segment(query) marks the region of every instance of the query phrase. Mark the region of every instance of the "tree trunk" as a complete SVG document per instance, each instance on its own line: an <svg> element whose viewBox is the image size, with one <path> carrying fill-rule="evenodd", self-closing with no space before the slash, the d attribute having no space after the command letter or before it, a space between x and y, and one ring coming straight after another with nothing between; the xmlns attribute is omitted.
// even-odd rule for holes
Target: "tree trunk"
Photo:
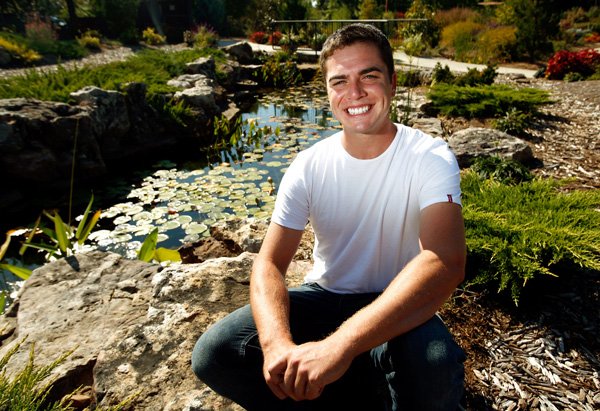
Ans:
<svg viewBox="0 0 600 411"><path fill-rule="evenodd" d="M78 21L76 13L76 8L74 0L65 0L67 7L69 18L69 31L72 36L76 36L78 29Z"/></svg>

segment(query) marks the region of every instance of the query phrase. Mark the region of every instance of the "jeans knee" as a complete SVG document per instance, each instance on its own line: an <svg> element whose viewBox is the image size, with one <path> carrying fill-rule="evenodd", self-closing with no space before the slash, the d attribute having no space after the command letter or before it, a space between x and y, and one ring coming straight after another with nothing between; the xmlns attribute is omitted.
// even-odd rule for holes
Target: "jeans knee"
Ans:
<svg viewBox="0 0 600 411"><path fill-rule="evenodd" d="M207 337L205 332L197 341L192 352L191 361L191 367L193 372L200 380L204 381L207 376L210 375L211 364L214 358L215 358L211 351L214 351L214 347L211 343L211 339Z"/></svg>

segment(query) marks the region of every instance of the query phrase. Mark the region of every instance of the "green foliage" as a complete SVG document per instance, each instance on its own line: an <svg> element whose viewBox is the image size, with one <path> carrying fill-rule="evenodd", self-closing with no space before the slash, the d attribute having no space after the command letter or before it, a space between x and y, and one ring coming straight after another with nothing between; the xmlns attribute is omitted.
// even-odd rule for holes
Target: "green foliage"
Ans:
<svg viewBox="0 0 600 411"><path fill-rule="evenodd" d="M515 89L505 85L458 86L440 83L432 86L427 96L432 102L432 108L445 115L454 117L459 116L471 118L499 117L514 108L524 113L535 113L538 106L551 102L546 91L531 88Z"/></svg>
<svg viewBox="0 0 600 411"><path fill-rule="evenodd" d="M0 359L0 410L22 410L33 411L37 410L54 411L70 410L73 409L63 402L47 404L45 403L53 382L42 384L50 375L52 371L68 357L72 352L66 353L50 364L45 366L37 366L34 362L34 347L32 344L28 362L24 364L21 370L11 379L6 375L6 367L10 359L17 351L24 341L20 341Z"/></svg>
<svg viewBox="0 0 600 411"><path fill-rule="evenodd" d="M96 34L90 31L86 31L86 32L76 39L78 44L83 47L90 50L99 51L101 48L101 42L100 37Z"/></svg>
<svg viewBox="0 0 600 411"><path fill-rule="evenodd" d="M46 238L36 243L33 242L34 237L30 236L26 241L21 251L21 255L27 247L39 249L47 253L46 259L50 259L57 255L60 257L66 257L73 254L79 246L83 245L98 221L101 214L101 210L97 210L94 214L90 216L91 208L95 197L92 195L87 207L77 227L72 227L69 223L65 223L60 216L57 211L49 212L43 210L43 215L47 217L52 223L52 227L46 227L40 226L40 219L38 219L35 226L31 231L35 234L40 229Z"/></svg>
<svg viewBox="0 0 600 411"><path fill-rule="evenodd" d="M525 113L513 107L504 114L504 116L494 120L492 124L494 128L512 135L517 136L524 135L526 130L531 124L532 117L531 113Z"/></svg>
<svg viewBox="0 0 600 411"><path fill-rule="evenodd" d="M104 0L102 1L94 2L94 8L93 13L99 18L103 19L106 23L108 31L107 35L112 38L117 38L124 42L129 43L137 41L136 22L140 0Z"/></svg>
<svg viewBox="0 0 600 411"><path fill-rule="evenodd" d="M35 363L35 349L32 343L29 358L26 364L23 364L18 372L12 376L6 375L6 367L11 359L24 343L24 339L13 346L0 360L0 410L7 411L73 411L74 409L71 405L71 398L74 393L67 396L59 402L48 403L47 398L55 381L45 382L54 370L71 355L73 351L67 352L48 365L40 366ZM134 398L140 393L133 394L115 406L107 407L97 407L96 411L118 411L126 409Z"/></svg>
<svg viewBox="0 0 600 411"><path fill-rule="evenodd" d="M0 98L6 98L23 97L54 101L68 102L70 93L89 85L94 85L104 89L113 90L118 90L122 84L130 82L145 82L148 86L150 95L158 89L164 89L168 80L181 74L185 73L186 63L203 56L214 55L217 61L224 59L221 53L208 50L193 49L176 52L166 52L159 50L145 50L122 62L115 62L96 67L83 67L68 70L60 67L56 72L41 73L36 71L30 71L24 76L18 76L7 79L0 79Z"/></svg>
<svg viewBox="0 0 600 411"><path fill-rule="evenodd" d="M400 32L403 39L422 32L422 40L427 48L436 46L439 41L439 28L433 19L435 14L433 6L424 0L414 0L405 15L406 18L421 19L427 19L427 20L404 25Z"/></svg>
<svg viewBox="0 0 600 411"><path fill-rule="evenodd" d="M149 45L160 45L165 43L166 41L166 37L156 32L154 28L152 27L147 27L142 33L142 38L144 42Z"/></svg>
<svg viewBox="0 0 600 411"><path fill-rule="evenodd" d="M505 159L495 156L485 157L479 157L475 159L470 167L470 171L476 173L481 179L491 179L506 185L514 185L533 180L533 176L529 169L519 162L509 159Z"/></svg>
<svg viewBox="0 0 600 411"><path fill-rule="evenodd" d="M301 74L298 68L293 54L282 51L277 52L277 53L270 55L264 60L261 68L261 72L264 83L276 87L285 87L294 85L300 83L302 79Z"/></svg>
<svg viewBox="0 0 600 411"><path fill-rule="evenodd" d="M358 18L363 20L376 19L381 18L381 10L379 10L376 0L361 0L358 6Z"/></svg>
<svg viewBox="0 0 600 411"><path fill-rule="evenodd" d="M153 260L160 262L181 262L181 256L177 250L171 250L161 247L157 249L158 235L158 228L154 228L152 232L145 238L139 251L138 252L138 259L142 261L149 262Z"/></svg>
<svg viewBox="0 0 600 411"><path fill-rule="evenodd" d="M561 7L560 0L505 0L502 11L504 19L510 24L516 26L516 41L517 51L520 55L529 57L532 60L552 50L550 39L557 33L558 29L559 12Z"/></svg>
<svg viewBox="0 0 600 411"><path fill-rule="evenodd" d="M405 53L411 56L419 56L423 54L427 49L427 45L423 41L422 37L422 33L417 33L406 36L402 40L401 47Z"/></svg>
<svg viewBox="0 0 600 411"><path fill-rule="evenodd" d="M407 70L401 70L397 71L397 86L402 87L417 87L425 83L425 80L421 71L416 69L411 69Z"/></svg>
<svg viewBox="0 0 600 411"><path fill-rule="evenodd" d="M469 69L464 75L454 75L446 64L443 68L440 63L437 63L432 73L432 83L435 84L441 83L452 84L458 86L465 86L488 85L493 84L497 74L496 66L490 65L486 66L486 68L481 71L474 68Z"/></svg>
<svg viewBox="0 0 600 411"><path fill-rule="evenodd" d="M551 180L534 180L520 184L506 185L492 179L483 179L475 171L467 171L462 177L463 200L468 252L467 267L467 285L480 285L508 293L517 305L523 289L532 279L545 276L575 275L578 267L584 270L600 270L600 214L597 210L600 205L600 191L596 190L563 193L558 190L559 184Z"/></svg>
<svg viewBox="0 0 600 411"><path fill-rule="evenodd" d="M191 47L208 48L216 48L218 44L219 35L213 30L205 25L197 26L194 31L186 31L183 33L184 37L184 41Z"/></svg>
<svg viewBox="0 0 600 411"><path fill-rule="evenodd" d="M11 57L11 59L27 64L30 64L39 61L42 57L40 54L33 50L32 50L25 45L14 42L8 39L4 38L3 33L0 33L0 48L4 49Z"/></svg>

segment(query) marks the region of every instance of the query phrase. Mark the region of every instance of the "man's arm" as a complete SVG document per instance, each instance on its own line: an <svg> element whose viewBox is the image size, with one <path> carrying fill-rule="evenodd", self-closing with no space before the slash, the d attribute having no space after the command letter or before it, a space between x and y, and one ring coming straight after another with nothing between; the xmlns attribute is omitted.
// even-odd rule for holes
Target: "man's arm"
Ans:
<svg viewBox="0 0 600 411"><path fill-rule="evenodd" d="M289 326L289 297L284 278L288 267L299 245L303 232L283 227L271 222L259 253L255 260L252 271L250 285L250 298L253 315L257 328L264 357L264 363L263 372L267 383L276 396L282 399L288 396L279 388L285 371L287 354L294 346Z"/></svg>
<svg viewBox="0 0 600 411"><path fill-rule="evenodd" d="M395 278L381 295L377 299L344 322L333 334L319 342L304 344L296 347L292 356L288 359L283 390L289 396L296 399L314 399L313 393L339 378L348 368L353 359L358 355L414 328L431 318L463 279L466 254L463 219L460 206L456 204L438 203L430 206L422 211L420 221L420 237L421 251Z"/></svg>

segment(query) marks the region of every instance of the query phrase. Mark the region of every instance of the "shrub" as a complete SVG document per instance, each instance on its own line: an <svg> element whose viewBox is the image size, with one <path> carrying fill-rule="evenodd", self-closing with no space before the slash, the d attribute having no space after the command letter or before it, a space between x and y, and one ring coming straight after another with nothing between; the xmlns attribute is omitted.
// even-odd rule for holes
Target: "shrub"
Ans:
<svg viewBox="0 0 600 411"><path fill-rule="evenodd" d="M560 184L550 179L528 181L520 184L506 185L492 179L481 178L476 172L466 171L462 178L463 200L468 253L467 262L467 286L480 285L492 288L500 292L508 292L516 305L525 286L532 287L531 280L541 277L576 274L578 267L584 270L600 270L600 214L597 210L600 206L600 191L596 190L563 193L558 190Z"/></svg>
<svg viewBox="0 0 600 411"><path fill-rule="evenodd" d="M483 179L491 179L507 185L514 185L533 180L533 176L529 169L522 164L520 162L495 156L491 156L489 157L479 157L475 159L469 169Z"/></svg>
<svg viewBox="0 0 600 411"><path fill-rule="evenodd" d="M99 37L93 33L88 31L81 35L83 36L76 38L79 45L87 49L94 50L101 50L101 41Z"/></svg>
<svg viewBox="0 0 600 411"><path fill-rule="evenodd" d="M151 27L147 27L142 33L142 39L149 45L157 45L164 44L166 41L166 37L158 33L156 33L155 29Z"/></svg>
<svg viewBox="0 0 600 411"><path fill-rule="evenodd" d="M516 89L503 85L459 86L441 83L434 85L426 96L432 101L432 109L438 111L447 116L462 116L468 118L491 118L500 116L513 108L525 113L535 113L537 108L541 105L550 103L547 92L542 90L529 88Z"/></svg>
<svg viewBox="0 0 600 411"><path fill-rule="evenodd" d="M250 42L261 44L266 44L268 40L268 37L266 33L261 31L256 31L258 32L253 32L249 37Z"/></svg>
<svg viewBox="0 0 600 411"><path fill-rule="evenodd" d="M425 43L423 42L422 37L422 33L417 33L408 36L404 38L402 42L401 47L405 52L407 54L411 56L419 56L423 54L427 47Z"/></svg>
<svg viewBox="0 0 600 411"><path fill-rule="evenodd" d="M517 136L524 135L526 130L531 124L531 113L525 113L513 107L506 112L504 116L493 121L493 127L501 131Z"/></svg>
<svg viewBox="0 0 600 411"><path fill-rule="evenodd" d="M40 54L35 51L30 49L25 46L15 43L0 36L0 48L4 49L11 57L11 58L22 62L26 64L30 64L40 60L42 58Z"/></svg>
<svg viewBox="0 0 600 411"><path fill-rule="evenodd" d="M599 43L600 41L600 34L595 32L589 34L584 37L584 42L589 43Z"/></svg>
<svg viewBox="0 0 600 411"><path fill-rule="evenodd" d="M456 7L446 10L439 10L435 12L434 19L435 23L441 28L454 24L458 22L469 21L476 21L481 18L480 14L476 11L470 8L462 7Z"/></svg>
<svg viewBox="0 0 600 411"><path fill-rule="evenodd" d="M407 18L423 18L428 20L405 25L401 30L401 37L406 38L421 33L425 48L434 47L438 44L440 35L438 26L434 22L433 18L435 14L432 7L425 0L414 0L404 16Z"/></svg>
<svg viewBox="0 0 600 411"><path fill-rule="evenodd" d="M217 33L209 27L205 25L199 25L194 29L193 34L193 46L200 48L213 48L217 47L219 37Z"/></svg>
<svg viewBox="0 0 600 411"><path fill-rule="evenodd" d="M567 73L564 77L564 81L567 82L574 82L586 80L585 79L580 73L576 73L572 72L571 73Z"/></svg>
<svg viewBox="0 0 600 411"><path fill-rule="evenodd" d="M280 31L276 31L269 35L268 40L268 44L274 45L278 45L283 35Z"/></svg>
<svg viewBox="0 0 600 411"><path fill-rule="evenodd" d="M482 24L471 21L461 21L446 27L442 30L441 39L440 43L442 47L446 47L452 50L454 55L457 60L471 62L478 62L477 51L479 47L478 40L479 33L484 30L484 26Z"/></svg>
<svg viewBox="0 0 600 411"><path fill-rule="evenodd" d="M270 85L277 87L294 85L299 83L302 78L292 54L284 51L280 51L267 57L262 66L261 70L264 83Z"/></svg>
<svg viewBox="0 0 600 411"><path fill-rule="evenodd" d="M421 71L411 69L407 71L401 70L397 71L397 85L401 87L418 87L424 83L424 79Z"/></svg>
<svg viewBox="0 0 600 411"><path fill-rule="evenodd" d="M486 66L481 72L474 68L469 69L464 75L454 75L446 64L443 68L440 63L437 63L432 72L432 84L442 83L451 84L462 86L489 85L493 83L497 75L496 67L491 65Z"/></svg>
<svg viewBox="0 0 600 411"><path fill-rule="evenodd" d="M562 79L567 73L578 73L585 77L592 75L600 65L600 53L592 49L586 49L575 52L571 52L566 50L562 50L554 54L548 61L546 71L546 77L550 79Z"/></svg>
<svg viewBox="0 0 600 411"><path fill-rule="evenodd" d="M138 40L138 33L136 23L140 0L104 0L101 2L93 2L93 12L98 18L102 18L106 23L108 34L111 38L117 38L126 43L132 43Z"/></svg>
<svg viewBox="0 0 600 411"><path fill-rule="evenodd" d="M49 20L43 19L38 15L34 15L28 19L25 26L26 37L30 45L30 47L42 53L46 53L51 52L54 44L58 39L58 35Z"/></svg>
<svg viewBox="0 0 600 411"><path fill-rule="evenodd" d="M500 26L498 27L488 28L482 32L478 39L479 46L477 50L477 60L481 62L495 62L508 61L516 48L516 27L512 26Z"/></svg>

